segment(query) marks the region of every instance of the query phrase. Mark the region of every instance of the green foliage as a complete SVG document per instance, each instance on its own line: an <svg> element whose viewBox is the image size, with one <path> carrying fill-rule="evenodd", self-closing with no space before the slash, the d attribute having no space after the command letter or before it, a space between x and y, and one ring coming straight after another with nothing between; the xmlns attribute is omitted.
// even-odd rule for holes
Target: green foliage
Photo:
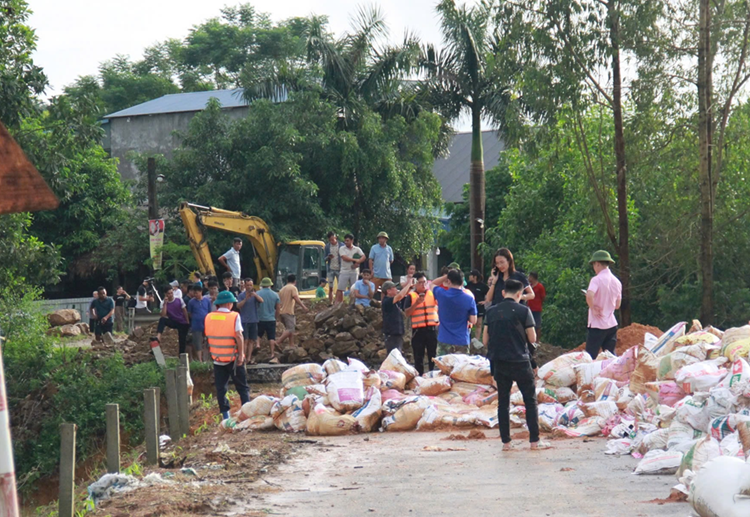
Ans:
<svg viewBox="0 0 750 517"><path fill-rule="evenodd" d="M0 299L12 295L24 296L31 285L38 286L55 283L59 279L60 269L60 253L55 247L46 244L30 233L32 218L29 213L20 214L0 215L0 277Z"/></svg>
<svg viewBox="0 0 750 517"><path fill-rule="evenodd" d="M253 103L246 118L234 121L223 114L217 102L211 101L206 109L192 120L180 149L176 150L172 161L163 168L170 189L161 196L163 206L176 207L184 200L243 212L260 217L271 224L277 241L295 238L321 238L328 228L346 228L356 233L362 243L374 242L376 233L387 227L394 246L408 256L427 249L433 242L435 215L440 199L439 187L431 172L434 148L439 140L442 121L438 116L424 112L410 120L397 116L385 120L363 107L355 126L342 129L337 124L337 108L312 91L291 94L289 101L277 104L262 99Z"/></svg>
<svg viewBox="0 0 750 517"><path fill-rule="evenodd" d="M34 64L32 56L36 48L36 32L25 23L30 14L26 0L0 0L0 41L4 43L0 47L0 121L12 130L19 127L23 118L37 112L35 97L43 92L47 85L47 79L42 69Z"/></svg>

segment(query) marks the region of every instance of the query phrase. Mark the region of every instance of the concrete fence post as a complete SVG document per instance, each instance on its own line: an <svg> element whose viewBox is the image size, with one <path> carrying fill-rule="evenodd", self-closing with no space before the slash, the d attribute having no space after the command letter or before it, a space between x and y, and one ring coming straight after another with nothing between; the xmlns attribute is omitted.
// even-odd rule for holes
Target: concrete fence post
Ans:
<svg viewBox="0 0 750 517"><path fill-rule="evenodd" d="M179 408L177 392L176 373L175 369L165 370L166 388L166 392L168 407L168 415L169 433L172 440L174 442L178 441L181 437L179 415Z"/></svg>
<svg viewBox="0 0 750 517"><path fill-rule="evenodd" d="M75 517L75 499L74 495L75 485L76 432L77 426L72 423L64 423L60 425L61 441L60 465L59 478L59 517Z"/></svg>
<svg viewBox="0 0 750 517"><path fill-rule="evenodd" d="M147 464L152 465L158 464L159 452L159 446L157 426L156 399L156 394L154 389L146 389L144 392L144 416L147 459Z"/></svg>
<svg viewBox="0 0 750 517"><path fill-rule="evenodd" d="M189 434L189 408L190 406L188 394L188 369L181 365L177 370L177 391L179 411L180 431L181 436Z"/></svg>
<svg viewBox="0 0 750 517"><path fill-rule="evenodd" d="M106 404L106 437L107 473L120 473L120 438L119 415L119 404Z"/></svg>

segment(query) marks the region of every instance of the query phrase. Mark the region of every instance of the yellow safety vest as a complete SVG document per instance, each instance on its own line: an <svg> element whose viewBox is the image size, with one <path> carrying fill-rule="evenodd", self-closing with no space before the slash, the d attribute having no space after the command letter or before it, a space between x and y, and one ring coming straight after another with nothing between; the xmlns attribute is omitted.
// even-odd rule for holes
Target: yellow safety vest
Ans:
<svg viewBox="0 0 750 517"><path fill-rule="evenodd" d="M439 323L437 307L437 303L431 290L427 290L425 294L424 303L419 306L412 312L411 316L412 328L419 328L431 326L437 326ZM412 306L414 306L419 296L416 292L410 292Z"/></svg>
<svg viewBox="0 0 750 517"><path fill-rule="evenodd" d="M240 313L234 312L225 312L215 311L206 315L205 320L205 334L208 341L210 354L213 360L219 362L228 363L234 361L237 356L236 337L235 325Z"/></svg>

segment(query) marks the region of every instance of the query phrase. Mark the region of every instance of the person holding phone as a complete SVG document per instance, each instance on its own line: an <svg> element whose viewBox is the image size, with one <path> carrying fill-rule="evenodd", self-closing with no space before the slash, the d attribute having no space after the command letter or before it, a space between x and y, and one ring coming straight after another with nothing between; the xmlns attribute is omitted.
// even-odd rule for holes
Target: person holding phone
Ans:
<svg viewBox="0 0 750 517"><path fill-rule="evenodd" d="M493 259L493 269L488 284L489 288L485 300L485 305L490 303L494 305L502 301L503 297L502 292L508 279L512 279L520 281L524 288L519 302L524 305L529 300L533 300L535 296L534 292L526 275L516 270L514 259L511 251L507 248L501 248L497 250Z"/></svg>

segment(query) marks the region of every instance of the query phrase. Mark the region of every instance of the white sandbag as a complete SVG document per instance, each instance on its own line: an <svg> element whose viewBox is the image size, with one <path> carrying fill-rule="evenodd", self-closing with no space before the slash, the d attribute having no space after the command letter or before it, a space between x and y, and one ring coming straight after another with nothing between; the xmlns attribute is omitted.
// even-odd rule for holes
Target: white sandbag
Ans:
<svg viewBox="0 0 750 517"><path fill-rule="evenodd" d="M640 475L660 475L675 474L680 465L683 455L681 452L653 450L645 454L643 458L636 467L634 473Z"/></svg>
<svg viewBox="0 0 750 517"><path fill-rule="evenodd" d="M677 472L678 478L688 469L696 473L700 471L708 461L721 455L720 443L710 435L706 435L705 437L699 440L684 454L680 467Z"/></svg>
<svg viewBox="0 0 750 517"><path fill-rule="evenodd" d="M486 384L491 385L493 381L493 378L490 372L490 368L489 361L485 360L482 364L477 364L474 362L467 362L461 363L454 367L450 375L450 377L456 381L473 383L478 384Z"/></svg>
<svg viewBox="0 0 750 517"><path fill-rule="evenodd" d="M657 372L657 380L673 380L675 374L679 369L691 364L697 363L705 360L707 355L707 349L705 344L695 344L677 349L661 358Z"/></svg>
<svg viewBox="0 0 750 517"><path fill-rule="evenodd" d="M407 431L415 429L426 408L432 405L429 398L421 396L410 397L410 401L402 405L394 414L383 419L382 424L383 431Z"/></svg>
<svg viewBox="0 0 750 517"><path fill-rule="evenodd" d="M750 513L750 465L737 458L725 456L720 456L707 463L701 471L696 473L691 484L688 502L696 513L701 517L747 517Z"/></svg>
<svg viewBox="0 0 750 517"><path fill-rule="evenodd" d="M668 448L669 429L660 429L653 432L646 434L641 440L638 447L640 453L644 454L652 450L661 449L663 450Z"/></svg>
<svg viewBox="0 0 750 517"><path fill-rule="evenodd" d="M357 420L362 432L370 432L375 429L381 417L382 412L381 408L382 404L382 398L380 390L370 386L365 394L365 403L351 415Z"/></svg>
<svg viewBox="0 0 750 517"><path fill-rule="evenodd" d="M418 394L430 396L436 396L450 390L452 386L451 378L447 376L439 376L427 379L423 378L423 382L419 386L416 391Z"/></svg>
<svg viewBox="0 0 750 517"><path fill-rule="evenodd" d="M380 390L387 390L392 389L404 392L406 384L406 377L403 373L382 369L377 372L380 379Z"/></svg>
<svg viewBox="0 0 750 517"><path fill-rule="evenodd" d="M353 358L347 358L348 364L348 368L346 369L352 370L356 370L361 372L364 374L368 373L370 370L363 362L357 359Z"/></svg>
<svg viewBox="0 0 750 517"><path fill-rule="evenodd" d="M729 388L740 385L746 385L750 384L750 366L744 358L740 358L735 361L732 364L730 373L718 384L718 387Z"/></svg>
<svg viewBox="0 0 750 517"><path fill-rule="evenodd" d="M476 425L476 418L471 410L456 411L452 411L450 405L446 406L429 405L424 411L417 424L416 429L421 431L438 430L442 429L449 430L455 428L461 428L472 427Z"/></svg>
<svg viewBox="0 0 750 517"><path fill-rule="evenodd" d="M688 424L675 420L673 420L668 429L668 435L667 448L671 450L682 444L690 443L702 436L701 432L696 430Z"/></svg>
<svg viewBox="0 0 750 517"><path fill-rule="evenodd" d="M275 404L271 411L271 415L274 421L274 425L280 430L287 432L302 432L306 430L306 423L307 419L305 415L302 403L295 395L290 395Z"/></svg>
<svg viewBox="0 0 750 517"><path fill-rule="evenodd" d="M328 397L331 404L337 411L344 413L356 410L364 404L364 390L362 372L355 370L347 370L335 373L328 377L326 383Z"/></svg>
<svg viewBox="0 0 750 517"><path fill-rule="evenodd" d="M400 351L395 347L388 355L381 365L380 370L388 370L402 373L405 375L407 383L415 377L419 375L417 370L406 361Z"/></svg>
<svg viewBox="0 0 750 517"><path fill-rule="evenodd" d="M675 380L682 388L687 393L693 393L701 391L706 392L718 384L727 374L727 370L720 367L726 362L726 358L721 357L717 359L704 361L688 365L681 368L675 372Z"/></svg>
<svg viewBox="0 0 750 517"><path fill-rule="evenodd" d="M562 355L542 366L538 371L538 377L547 383L556 386L566 386L570 387L576 383L576 374L574 368L575 364L590 363L593 361L587 352L575 352Z"/></svg>
<svg viewBox="0 0 750 517"><path fill-rule="evenodd" d="M738 402L738 396L729 389L725 388L715 387L710 392L706 401L706 411L707 419L709 420L736 412L736 406ZM705 394L697 394L696 397L700 396L705 398ZM704 430L705 428L700 428Z"/></svg>
<svg viewBox="0 0 750 517"><path fill-rule="evenodd" d="M558 403L545 403L538 405L538 421L540 430L544 432L551 432L553 429L557 420L557 416L564 411L564 407Z"/></svg>
<svg viewBox="0 0 750 517"><path fill-rule="evenodd" d="M624 382L628 382L636 366L636 355L637 347L631 347L619 357L610 363L600 372L599 376L612 379L616 381Z"/></svg>
<svg viewBox="0 0 750 517"><path fill-rule="evenodd" d="M329 375L342 371L346 369L348 365L340 360L332 358L325 361L322 366L328 376Z"/></svg>
<svg viewBox="0 0 750 517"><path fill-rule="evenodd" d="M649 350L659 356L665 355L671 352L673 348L673 344L676 339L683 336L685 332L686 322L679 322L662 335L653 345Z"/></svg>
<svg viewBox="0 0 750 517"><path fill-rule="evenodd" d="M321 404L317 404L311 411L307 419L306 426L307 434L314 436L337 436L349 434L356 434L359 430L359 426L356 419L350 415L341 415L337 413L332 409L326 407Z"/></svg>
<svg viewBox="0 0 750 517"><path fill-rule="evenodd" d="M283 393L292 388L301 386L302 387L313 384L319 384L326 378L326 372L321 365L314 363L307 363L298 365L283 371L281 380Z"/></svg>
<svg viewBox="0 0 750 517"><path fill-rule="evenodd" d="M678 421L690 425L693 429L700 430L706 430L711 419L709 412L706 407L706 402L708 394L699 393L694 395L686 397L675 405L676 413L674 418Z"/></svg>
<svg viewBox="0 0 750 517"><path fill-rule="evenodd" d="M266 416L270 415L273 405L280 400L279 399L268 395L259 395L252 400L244 404L241 408L238 415L238 420L243 421L256 416Z"/></svg>

